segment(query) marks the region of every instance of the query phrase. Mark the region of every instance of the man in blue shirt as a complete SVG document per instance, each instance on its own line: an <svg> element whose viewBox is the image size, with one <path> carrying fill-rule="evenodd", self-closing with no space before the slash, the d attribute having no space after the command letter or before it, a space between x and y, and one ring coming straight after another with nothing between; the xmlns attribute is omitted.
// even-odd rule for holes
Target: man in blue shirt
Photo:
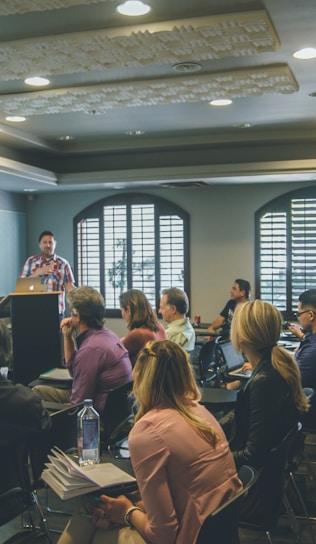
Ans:
<svg viewBox="0 0 316 544"><path fill-rule="evenodd" d="M297 317L300 325L300 328L295 325L289 326L289 330L295 334L301 341L300 345L294 356L300 370L302 386L312 388L316 391L316 289L310 289L305 291L299 296ZM304 423L306 426L316 428L316 394L314 393L309 411L304 416Z"/></svg>

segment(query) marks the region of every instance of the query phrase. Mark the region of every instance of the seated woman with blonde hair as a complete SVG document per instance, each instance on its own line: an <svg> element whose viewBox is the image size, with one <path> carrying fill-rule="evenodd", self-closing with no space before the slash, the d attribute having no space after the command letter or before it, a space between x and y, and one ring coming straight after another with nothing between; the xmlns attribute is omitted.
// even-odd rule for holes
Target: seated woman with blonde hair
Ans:
<svg viewBox="0 0 316 544"><path fill-rule="evenodd" d="M134 366L138 353L148 341L154 341L166 339L165 329L158 319L152 307L145 294L141 291L137 289L129 289L120 295L120 305L122 317L126 322L129 332L121 339L129 354L132 366Z"/></svg>
<svg viewBox="0 0 316 544"><path fill-rule="evenodd" d="M246 463L259 469L263 466L268 453L275 446L297 425L303 412L308 410L308 402L302 389L300 376L298 367L291 354L278 345L281 331L282 319L279 311L272 304L259 300L246 302L238 306L233 317L231 331L231 339L234 347L246 356L253 370L252 376L238 393L235 410L227 414L220 422L230 442L237 468Z"/></svg>
<svg viewBox="0 0 316 544"><path fill-rule="evenodd" d="M206 517L220 505L239 492L242 488L229 447L221 427L207 409L199 404L200 393L195 382L188 354L174 342L167 340L147 343L138 356L134 371L134 385L133 392L138 408L134 426L129 435L129 445L131 461L142 499L136 506L125 496L114 498L101 494L101 501L97 506L87 503L71 519L57 544L145 544L193 544ZM82 517L88 515L92 518Z"/></svg>

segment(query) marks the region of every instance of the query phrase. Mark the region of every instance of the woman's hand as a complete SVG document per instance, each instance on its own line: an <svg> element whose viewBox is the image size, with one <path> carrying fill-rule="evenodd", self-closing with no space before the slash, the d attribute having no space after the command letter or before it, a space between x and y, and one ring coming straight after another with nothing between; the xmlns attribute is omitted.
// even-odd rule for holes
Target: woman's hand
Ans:
<svg viewBox="0 0 316 544"><path fill-rule="evenodd" d="M252 371L253 369L252 364L249 362L245 362L242 367L241 371L244 372L248 371L248 370Z"/></svg>
<svg viewBox="0 0 316 544"><path fill-rule="evenodd" d="M122 495L116 498L114 498L104 495L99 496L101 500L100 502L95 510L96 513L99 513L99 517L103 513L106 519L113 523L124 525L124 516L126 512L134 504L126 496ZM100 526L98 523L97 525L99 528Z"/></svg>

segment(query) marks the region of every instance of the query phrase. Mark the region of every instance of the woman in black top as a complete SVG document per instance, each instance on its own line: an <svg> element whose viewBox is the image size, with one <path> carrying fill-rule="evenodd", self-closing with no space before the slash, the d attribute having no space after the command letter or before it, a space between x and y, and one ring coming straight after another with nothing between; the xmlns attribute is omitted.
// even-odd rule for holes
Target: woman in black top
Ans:
<svg viewBox="0 0 316 544"><path fill-rule="evenodd" d="M267 455L298 422L300 418L300 414L308 409L308 403L302 389L299 371L296 363L291 355L277 344L281 331L281 316L279 312L274 306L267 302L256 300L238 305L233 318L231 332L232 343L237 350L242 351L252 365L253 373L243 389L239 391L235 410L226 415L220 422L230 442L237 468L244 464L252 465L259 470L263 465Z"/></svg>

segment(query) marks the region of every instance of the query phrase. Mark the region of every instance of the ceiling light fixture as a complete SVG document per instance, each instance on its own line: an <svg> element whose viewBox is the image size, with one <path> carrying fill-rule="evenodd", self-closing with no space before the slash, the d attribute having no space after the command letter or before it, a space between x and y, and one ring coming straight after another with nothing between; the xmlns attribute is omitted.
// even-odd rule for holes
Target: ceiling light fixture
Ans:
<svg viewBox="0 0 316 544"><path fill-rule="evenodd" d="M250 123L246 122L244 123L242 123L234 125L236 127L234 128L245 129L250 128L252 125Z"/></svg>
<svg viewBox="0 0 316 544"><path fill-rule="evenodd" d="M211 106L225 106L233 104L231 99L215 99L214 101L213 99L210 103Z"/></svg>
<svg viewBox="0 0 316 544"><path fill-rule="evenodd" d="M145 133L141 130L130 130L125 132L127 133L125 134L132 136L139 136L144 134Z"/></svg>
<svg viewBox="0 0 316 544"><path fill-rule="evenodd" d="M304 48L293 53L293 57L302 60L306 60L316 58L316 48L309 47L311 48Z"/></svg>
<svg viewBox="0 0 316 544"><path fill-rule="evenodd" d="M15 115L16 116L6 116L6 121L13 122L23 122L27 119L23 116L19 116Z"/></svg>
<svg viewBox="0 0 316 544"><path fill-rule="evenodd" d="M151 7L147 4L146 4L139 0L128 0L122 4L118 5L116 8L119 13L124 15L131 16L138 16L146 14L151 10Z"/></svg>
<svg viewBox="0 0 316 544"><path fill-rule="evenodd" d="M63 135L59 137L58 140L63 141L70 141L74 139L73 136L69 135Z"/></svg>
<svg viewBox="0 0 316 544"><path fill-rule="evenodd" d="M173 70L177 72L184 73L189 73L198 71L201 69L201 65L197 63L191 62L182 62L184 63L179 63L173 66Z"/></svg>
<svg viewBox="0 0 316 544"><path fill-rule="evenodd" d="M23 81L28 85L35 86L45 86L49 84L51 82L46 78L38 76L34 76L34 77L27 78Z"/></svg>

